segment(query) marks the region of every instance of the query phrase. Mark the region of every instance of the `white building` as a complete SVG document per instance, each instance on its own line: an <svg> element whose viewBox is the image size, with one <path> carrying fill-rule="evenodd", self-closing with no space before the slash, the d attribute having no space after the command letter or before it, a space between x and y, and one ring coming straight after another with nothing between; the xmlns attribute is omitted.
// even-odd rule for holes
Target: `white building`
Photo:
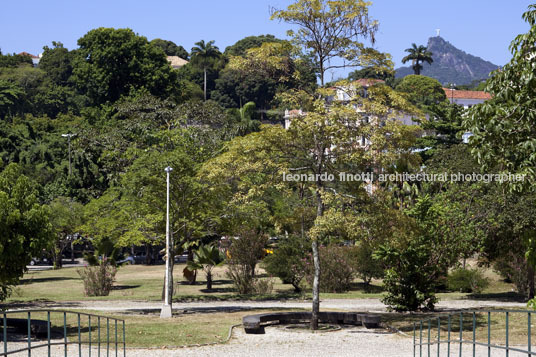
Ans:
<svg viewBox="0 0 536 357"><path fill-rule="evenodd" d="M473 106L473 105L480 104L487 100L491 99L491 95L483 91L478 91L460 90L444 88L443 89L450 103L452 103L460 105L467 109Z"/></svg>

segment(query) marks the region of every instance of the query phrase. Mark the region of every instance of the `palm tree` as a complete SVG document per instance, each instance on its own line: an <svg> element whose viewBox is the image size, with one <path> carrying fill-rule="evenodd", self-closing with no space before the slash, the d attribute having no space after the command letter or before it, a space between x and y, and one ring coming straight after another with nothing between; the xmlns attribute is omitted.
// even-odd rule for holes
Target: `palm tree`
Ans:
<svg viewBox="0 0 536 357"><path fill-rule="evenodd" d="M194 44L197 45L191 49L191 57L193 62L201 65L203 69L204 73L204 98L206 102L207 96L207 68L211 61L220 57L221 54L218 47L214 45L214 40L204 43L206 41L202 40Z"/></svg>
<svg viewBox="0 0 536 357"><path fill-rule="evenodd" d="M419 75L423 67L420 63L426 62L432 64L433 61L432 56L432 52L428 51L427 47L422 45L418 46L414 42L411 48L409 48L404 51L410 53L402 59L402 62L405 63L411 60L412 62L412 67L414 71L415 75Z"/></svg>
<svg viewBox="0 0 536 357"><path fill-rule="evenodd" d="M199 247L195 253L195 256L193 260L188 262L188 268L191 270L196 270L201 269L205 272L206 276L207 286L207 290L212 290L212 268L222 265L225 261L225 257L223 253L213 244L210 245L204 245Z"/></svg>

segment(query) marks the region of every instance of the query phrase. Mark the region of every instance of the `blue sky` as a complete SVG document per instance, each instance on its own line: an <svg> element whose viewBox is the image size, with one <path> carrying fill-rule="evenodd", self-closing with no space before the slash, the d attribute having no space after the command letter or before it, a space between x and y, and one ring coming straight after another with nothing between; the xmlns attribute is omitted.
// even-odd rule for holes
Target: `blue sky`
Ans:
<svg viewBox="0 0 536 357"><path fill-rule="evenodd" d="M26 51L35 54L42 52L42 47L54 40L63 42L69 49L75 48L77 39L91 29L98 27L129 27L149 39L160 38L171 40L189 50L199 39L214 40L221 50L246 36L270 33L283 38L289 25L269 20L269 7L283 8L290 4L292 0L203 0L191 1L177 0L173 1L99 0L80 1L66 0L26 0L3 2L0 14L0 47L3 53ZM404 49L410 47L411 43L426 44L428 37L434 36L436 27L441 29L441 36L460 49L500 65L506 64L510 57L507 45L518 34L527 31L528 27L520 17L532 0L376 0L370 10L372 15L380 24L376 47L381 50L392 54L397 66L404 55Z"/></svg>

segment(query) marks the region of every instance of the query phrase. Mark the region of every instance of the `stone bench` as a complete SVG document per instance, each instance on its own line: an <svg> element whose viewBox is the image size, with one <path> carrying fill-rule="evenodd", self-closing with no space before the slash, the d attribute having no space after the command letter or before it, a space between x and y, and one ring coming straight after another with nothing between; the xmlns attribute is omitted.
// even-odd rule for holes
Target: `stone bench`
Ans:
<svg viewBox="0 0 536 357"><path fill-rule="evenodd" d="M244 329L247 334L265 334L264 326L269 323L272 324L288 324L299 323L305 320L310 322L312 313L310 312L280 312L276 313L272 313L249 315L243 317L243 323ZM365 326L367 328L375 328L379 326L380 320L380 316L366 313L338 312L319 312L319 322L324 323L332 323L332 324Z"/></svg>

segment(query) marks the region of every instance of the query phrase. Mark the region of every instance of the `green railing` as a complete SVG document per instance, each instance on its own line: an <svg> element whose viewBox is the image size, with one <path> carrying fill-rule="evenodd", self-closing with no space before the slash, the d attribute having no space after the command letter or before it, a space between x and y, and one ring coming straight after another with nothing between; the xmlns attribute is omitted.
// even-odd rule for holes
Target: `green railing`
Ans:
<svg viewBox="0 0 536 357"><path fill-rule="evenodd" d="M535 310L493 310L470 310L454 312L425 319L413 324L413 349L414 357L432 356L431 347L433 346L438 357L442 355L451 356L451 351L459 356L468 355L476 356L478 346L479 348L479 356L487 353L487 357L492 355L492 350L503 350L507 357L512 351L530 356L536 355L532 350L531 326L533 314L536 314Z"/></svg>
<svg viewBox="0 0 536 357"><path fill-rule="evenodd" d="M74 344L79 357L83 356L82 351L89 357L93 353L100 357L103 350L102 356L110 357L110 349L116 357L122 348L122 357L126 356L125 327L125 321L120 319L86 313L57 310L31 309L33 310L15 310L0 312L3 344L0 350L0 356L5 356L26 351L30 357L33 349L42 348L47 348L49 356L56 356L62 353L55 350L52 355L52 346L63 346L63 353L65 357L77 354L71 349L67 347ZM83 350L82 346L88 347Z"/></svg>

